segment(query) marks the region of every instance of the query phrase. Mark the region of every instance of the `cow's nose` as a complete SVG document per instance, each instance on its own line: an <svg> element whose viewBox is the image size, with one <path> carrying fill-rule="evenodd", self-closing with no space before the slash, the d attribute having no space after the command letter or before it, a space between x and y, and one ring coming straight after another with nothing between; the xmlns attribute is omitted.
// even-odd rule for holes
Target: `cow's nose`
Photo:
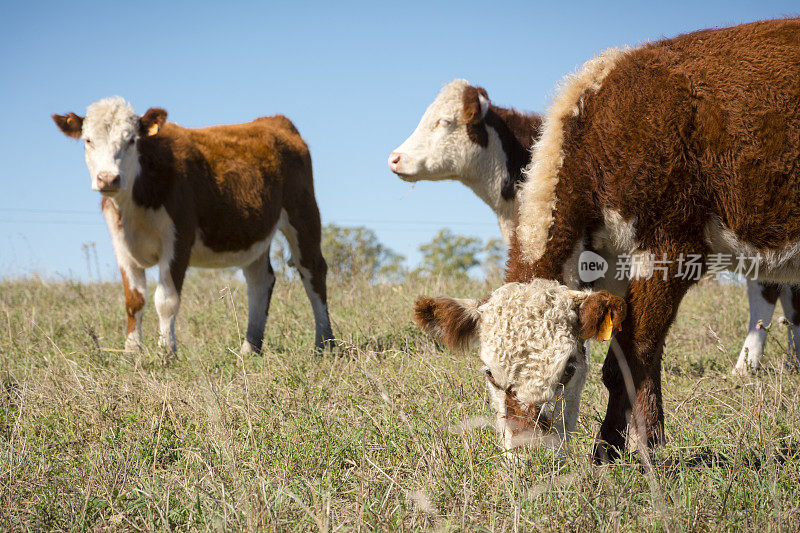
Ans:
<svg viewBox="0 0 800 533"><path fill-rule="evenodd" d="M388 159L388 164L391 171L396 172L399 164L401 160L401 154L396 152L392 152Z"/></svg>
<svg viewBox="0 0 800 533"><path fill-rule="evenodd" d="M109 172L100 172L97 177L98 187L100 191L118 190L120 186L121 179L119 174L113 175Z"/></svg>

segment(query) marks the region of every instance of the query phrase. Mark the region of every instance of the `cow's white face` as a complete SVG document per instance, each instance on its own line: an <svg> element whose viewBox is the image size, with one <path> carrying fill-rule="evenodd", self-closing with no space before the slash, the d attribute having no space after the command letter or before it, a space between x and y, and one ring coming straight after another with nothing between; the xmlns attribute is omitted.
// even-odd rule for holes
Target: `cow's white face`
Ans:
<svg viewBox="0 0 800 533"><path fill-rule="evenodd" d="M122 190L128 189L139 174L139 165L137 147L139 119L130 105L121 98L107 98L89 105L83 125L81 138L85 145L85 159L90 175L92 189L100 192L105 195L113 195Z"/></svg>
<svg viewBox="0 0 800 533"><path fill-rule="evenodd" d="M472 86L465 80L458 79L451 82L444 86L435 100L427 109L415 130L408 139L393 151L389 158L390 170L406 181L454 179L462 176L464 171L470 167L483 148L471 139L468 133L468 127L484 118L491 103L483 90Z"/></svg>
<svg viewBox="0 0 800 533"><path fill-rule="evenodd" d="M507 449L544 438L561 442L576 428L580 399L588 371L588 361L583 338L589 336L607 338L620 326L625 314L624 301L603 291L592 293L571 290L553 281L535 279L528 283L509 283L499 288L484 302L446 298L425 298L418 300L415 315L417 323L452 347L469 344L473 340L478 342L490 400Z"/></svg>
<svg viewBox="0 0 800 533"><path fill-rule="evenodd" d="M62 116L57 114L52 117L62 132L71 137L83 140L85 147L85 160L89 170L92 189L100 192L105 196L114 196L123 191L130 191L140 171L139 157L137 142L141 136L155 135L166 119L166 111L156 108L150 109L144 116L139 117L128 103L119 96L100 100L88 106L85 118L72 113Z"/></svg>

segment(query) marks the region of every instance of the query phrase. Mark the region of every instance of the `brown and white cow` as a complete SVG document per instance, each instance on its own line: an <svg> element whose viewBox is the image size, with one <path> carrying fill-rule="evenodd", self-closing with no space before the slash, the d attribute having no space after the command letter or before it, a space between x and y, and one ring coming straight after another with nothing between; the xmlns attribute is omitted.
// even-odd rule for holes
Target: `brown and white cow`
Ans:
<svg viewBox="0 0 800 533"><path fill-rule="evenodd" d="M538 136L541 119L539 115L525 113L492 105L484 88L472 86L464 79L456 79L445 85L423 115L415 132L390 154L388 162L390 170L407 182L423 181L458 180L465 184L495 212L505 243L510 244L518 208L516 200L517 190L523 178L523 169L529 163L531 146Z"/></svg>
<svg viewBox="0 0 800 533"><path fill-rule="evenodd" d="M92 189L102 193L102 210L107 223L122 276L128 320L126 349L137 349L141 340L142 315L146 296L145 268L158 265L160 272L154 298L160 326L159 345L175 353L175 322L187 266L212 268L241 267L247 284L249 318L243 353L260 351L275 278L269 256L270 243L277 229L284 232L313 309L316 326L315 346L332 345L333 339L327 307L326 284L327 267L320 250L321 226L314 191L309 149L290 120L283 116L263 117L248 123L189 129L166 121L167 111L152 107L141 118L125 100L114 96L89 105L85 118L72 113L51 117L66 136L83 140Z"/></svg>
<svg viewBox="0 0 800 533"><path fill-rule="evenodd" d="M504 241L509 246L518 211L517 193L525 177L523 170L529 163L531 146L539 138L542 119L537 113L525 113L492 105L484 88L472 86L464 79L456 79L445 85L426 111L412 135L390 154L388 162L390 170L407 182L452 179L461 181L476 193L496 214ZM769 325L779 296L788 322L787 339L790 355L800 363L800 288L785 284L749 280L747 290L750 316L747 334L733 373L743 374L757 369L760 365ZM614 290L621 295L627 290L624 284L619 284Z"/></svg>
<svg viewBox="0 0 800 533"><path fill-rule="evenodd" d="M593 456L600 462L618 456L630 421L635 444L655 445L664 440L664 424L661 388L661 360L665 338L684 294L696 281L681 275L681 258L699 254L708 268L712 254L761 258L759 279L786 282L800 281L800 61L800 19L784 19L692 33L630 49L611 49L591 60L564 81L544 120L541 139L535 146L520 200L520 217L505 278L508 283L528 283L538 278L576 284L579 255L587 243L608 254L637 256L643 264L626 286L626 317L617 329L601 373L610 397ZM479 324L474 321L476 302L438 299L432 312L424 299L418 303L416 319L447 340L469 336ZM528 377L511 374L503 386L505 396L525 387ZM542 408L533 402L520 408L529 418ZM546 326L554 329L565 317L556 314ZM481 323L495 320L494 311L480 314ZM535 344L523 349L535 358ZM563 377L544 376L549 383Z"/></svg>

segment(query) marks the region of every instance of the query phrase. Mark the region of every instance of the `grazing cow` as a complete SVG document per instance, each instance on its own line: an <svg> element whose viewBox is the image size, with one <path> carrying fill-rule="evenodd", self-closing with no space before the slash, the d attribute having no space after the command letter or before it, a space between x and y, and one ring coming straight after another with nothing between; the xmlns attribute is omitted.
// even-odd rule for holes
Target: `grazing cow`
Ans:
<svg viewBox="0 0 800 533"><path fill-rule="evenodd" d="M275 276L268 257L271 241L278 228L286 235L312 307L316 325L315 345L320 348L333 342L326 297L326 264L320 249L320 218L314 192L309 149L290 120L280 115L259 118L249 123L188 129L166 121L167 111L152 107L141 117L120 97L103 99L89 106L85 118L72 113L51 117L64 134L85 142L85 156L93 189L104 195L101 204L122 276L128 320L126 349L136 349L140 344L142 317L146 293L145 269L158 264L159 274L155 303L160 325L159 345L174 353L176 349L174 327L187 266L212 268L241 267L247 284L249 318L243 353L260 352Z"/></svg>
<svg viewBox="0 0 800 533"><path fill-rule="evenodd" d="M424 180L435 181L450 179L463 182L496 213L503 238L508 246L511 239L518 209L516 199L518 186L523 178L523 169L529 162L531 145L536 140L541 122L539 115L522 113L515 110L493 106L484 88L472 86L464 79L456 79L445 85L434 101L427 109L412 135L390 154L388 162L390 170L406 181L413 182Z"/></svg>
<svg viewBox="0 0 800 533"><path fill-rule="evenodd" d="M520 195L519 222L509 255L506 283L528 282L540 278L578 284L580 254L588 243L596 250L637 259L641 267L634 269L625 294L626 318L618 325L611 319L610 333L617 332L603 366L602 379L609 391L608 406L594 451L595 461L613 460L624 446L627 425L635 445L656 445L664 440L664 424L661 388L661 362L664 340L684 294L699 278L686 274L687 258L700 257L700 271L711 271L711 265L733 267L737 258L760 258L758 279L786 282L800 281L800 102L800 19L784 19L692 33L630 49L608 50L565 79L544 121ZM426 299L417 304L418 323L433 315L435 322L427 327L451 343L475 331L474 302L439 298L425 315ZM504 384L506 396L526 386L529 376L511 376ZM521 409L528 419L542 407L530 402ZM521 349L533 357L536 343ZM481 314L481 322L492 322L496 318ZM518 336L532 335L531 329L522 328ZM551 327L564 317L553 317Z"/></svg>
<svg viewBox="0 0 800 533"><path fill-rule="evenodd" d="M420 327L439 338L453 349L463 348L478 340L491 403L497 414L498 426L503 430L505 449L510 449L542 433L551 433L564 442L576 427L580 397L588 371L588 357L583 339L596 338L606 340L625 319L625 301L605 291L592 292L571 290L553 280L533 279L526 283L508 283L494 291L488 299L479 301L447 298L421 298L416 302L415 320Z"/></svg>

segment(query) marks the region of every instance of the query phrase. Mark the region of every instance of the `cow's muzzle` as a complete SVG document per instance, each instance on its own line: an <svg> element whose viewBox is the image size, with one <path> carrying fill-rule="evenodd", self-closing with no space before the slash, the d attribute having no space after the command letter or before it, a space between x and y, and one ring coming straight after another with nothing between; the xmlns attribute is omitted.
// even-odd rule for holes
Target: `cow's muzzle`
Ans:
<svg viewBox="0 0 800 533"><path fill-rule="evenodd" d="M104 194L114 193L120 190L121 184L121 178L119 174L112 174L108 172L99 172L96 178L96 190Z"/></svg>

